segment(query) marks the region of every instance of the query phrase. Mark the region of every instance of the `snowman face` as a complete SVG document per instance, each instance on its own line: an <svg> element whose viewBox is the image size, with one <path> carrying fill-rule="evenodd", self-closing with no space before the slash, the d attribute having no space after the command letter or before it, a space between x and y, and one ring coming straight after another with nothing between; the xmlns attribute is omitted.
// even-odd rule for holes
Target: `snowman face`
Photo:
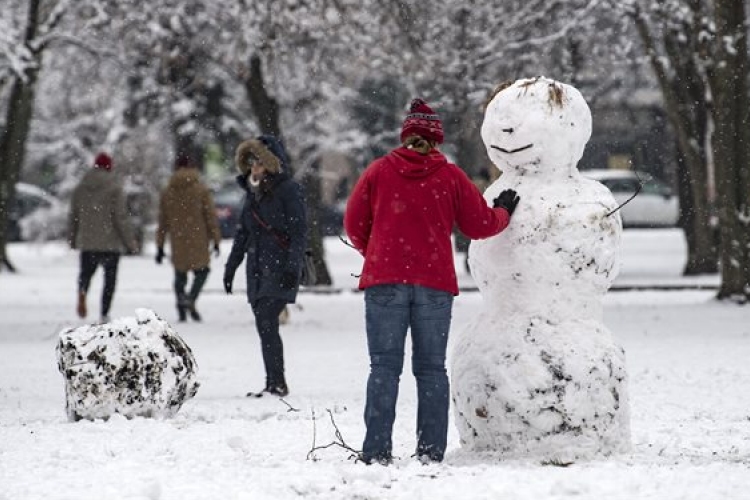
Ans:
<svg viewBox="0 0 750 500"><path fill-rule="evenodd" d="M570 175L582 154L591 132L591 116L588 106L576 88L541 77L529 80L520 80L497 94L488 105L481 131L482 137L489 156L495 165L504 172L514 172L521 175Z"/></svg>

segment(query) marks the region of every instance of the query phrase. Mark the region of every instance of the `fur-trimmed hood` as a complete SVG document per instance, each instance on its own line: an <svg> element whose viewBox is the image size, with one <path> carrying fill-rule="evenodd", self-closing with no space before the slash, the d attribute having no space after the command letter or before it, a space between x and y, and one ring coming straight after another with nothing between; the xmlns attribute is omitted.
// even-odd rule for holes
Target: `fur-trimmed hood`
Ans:
<svg viewBox="0 0 750 500"><path fill-rule="evenodd" d="M268 135L263 135L256 138L251 139L241 142L237 148L235 156L235 164L239 172L245 177L249 173L251 164L248 160L256 157L264 166L269 173L276 174L288 170L288 157L282 143L275 137Z"/></svg>

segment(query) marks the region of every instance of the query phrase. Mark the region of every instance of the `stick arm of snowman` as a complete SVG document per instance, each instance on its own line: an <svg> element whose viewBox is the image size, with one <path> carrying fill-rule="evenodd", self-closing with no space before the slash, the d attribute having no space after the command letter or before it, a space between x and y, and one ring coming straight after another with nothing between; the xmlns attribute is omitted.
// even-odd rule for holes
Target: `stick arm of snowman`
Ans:
<svg viewBox="0 0 750 500"><path fill-rule="evenodd" d="M605 215L608 217L614 214L631 201L641 192L642 186L642 180L638 175L637 171L634 170L635 175L638 180L638 184L636 189L634 193L630 197L617 207Z"/></svg>

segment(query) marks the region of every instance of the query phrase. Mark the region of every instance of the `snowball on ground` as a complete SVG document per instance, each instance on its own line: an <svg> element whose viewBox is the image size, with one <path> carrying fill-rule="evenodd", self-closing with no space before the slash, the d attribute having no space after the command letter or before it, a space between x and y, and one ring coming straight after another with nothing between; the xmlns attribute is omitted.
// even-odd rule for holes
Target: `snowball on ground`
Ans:
<svg viewBox="0 0 750 500"><path fill-rule="evenodd" d="M184 402L195 395L199 385L196 381L197 365L190 348L170 325L149 309L136 309L136 317L123 317L106 324L90 325L62 330L57 347L58 366L65 379L67 417L72 421L83 419L106 419L115 414L131 417L171 417L178 411Z"/></svg>

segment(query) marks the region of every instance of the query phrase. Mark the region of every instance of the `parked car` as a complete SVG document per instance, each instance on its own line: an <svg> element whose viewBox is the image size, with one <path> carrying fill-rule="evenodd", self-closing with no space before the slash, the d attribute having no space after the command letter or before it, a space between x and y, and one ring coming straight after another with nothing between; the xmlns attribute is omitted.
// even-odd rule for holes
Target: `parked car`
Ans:
<svg viewBox="0 0 750 500"><path fill-rule="evenodd" d="M67 212L63 203L47 191L35 185L22 182L17 182L15 188L15 197L8 214L6 234L6 242L42 239L56 239L64 236L67 222Z"/></svg>
<svg viewBox="0 0 750 500"><path fill-rule="evenodd" d="M233 238L242 208L245 194L233 179L224 183L213 190L213 197L222 238Z"/></svg>
<svg viewBox="0 0 750 500"><path fill-rule="evenodd" d="M581 171L582 175L600 182L606 186L612 193L617 203L621 205L635 195L620 211L624 227L673 227L677 225L679 217L679 204L678 197L668 185L646 173L625 170L603 169ZM639 183L642 187L638 193Z"/></svg>

